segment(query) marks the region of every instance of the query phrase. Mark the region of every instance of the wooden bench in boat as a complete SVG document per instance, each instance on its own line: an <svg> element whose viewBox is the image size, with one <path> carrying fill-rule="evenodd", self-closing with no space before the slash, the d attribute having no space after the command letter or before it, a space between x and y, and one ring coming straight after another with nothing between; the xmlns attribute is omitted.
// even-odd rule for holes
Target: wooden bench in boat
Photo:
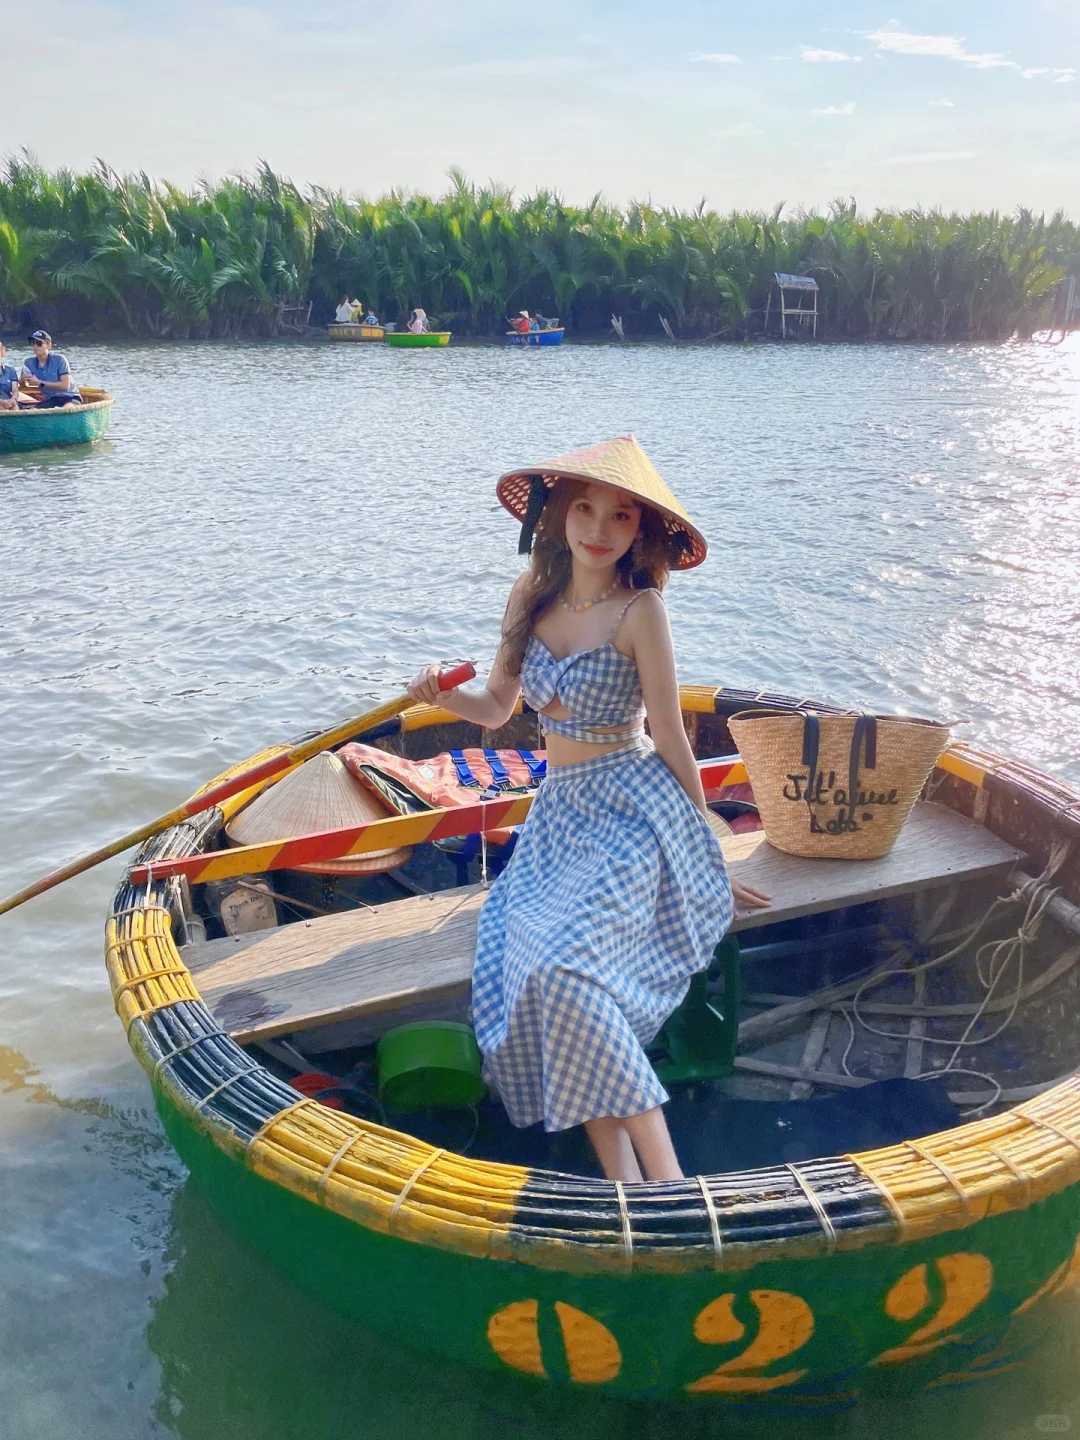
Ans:
<svg viewBox="0 0 1080 1440"><path fill-rule="evenodd" d="M477 916L486 891L473 885L183 947L182 956L219 1025L243 1044L399 1009L420 1002L460 1000L468 991L473 961ZM977 824L939 805L921 801L913 810L890 854L877 861L810 860L789 856L767 845L762 831L734 835L721 841L731 875L772 897L770 908L737 915L732 932L1006 871L1022 858L1020 852Z"/></svg>

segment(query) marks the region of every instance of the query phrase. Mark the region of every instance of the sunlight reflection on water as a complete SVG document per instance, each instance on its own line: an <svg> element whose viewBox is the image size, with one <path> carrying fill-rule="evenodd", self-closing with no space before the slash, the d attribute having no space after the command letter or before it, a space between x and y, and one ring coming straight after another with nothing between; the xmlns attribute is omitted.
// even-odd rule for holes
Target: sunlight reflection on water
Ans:
<svg viewBox="0 0 1080 1440"><path fill-rule="evenodd" d="M705 567L671 583L669 603L684 680L764 688L967 720L958 733L1079 782L1080 342L1061 347L573 346L531 353L470 346L416 353L310 344L69 347L78 375L116 392L112 438L92 450L0 459L0 545L4 827L0 847L4 893L171 805L209 775L267 742L354 712L394 691L421 662L440 657L491 657L505 593L518 569L514 527L492 496L501 470L632 428L714 547ZM344 1433L359 1400L376 1410L373 1434L422 1425L431 1408L391 1388L412 1373L376 1345L365 1362L358 1333L281 1294L278 1282L223 1240L201 1202L186 1195L108 1003L100 956L100 920L120 864L113 863L4 919L3 1037L16 1059L0 1070L5 1230L0 1410L20 1417L26 1434L198 1434L205 1415L235 1416L245 1437L297 1435L281 1415L294 1396ZM483 1436L526 1423L510 1402L441 1374L433 1382L444 1434ZM1074 1404L1075 1361L1047 1356L1030 1379L1002 1381L1003 1433L1029 1434L1041 1392L1050 1411ZM237 1299L227 1326L199 1331L199 1308L217 1303L189 1250L224 1253ZM269 1319L244 1334L246 1319L292 1307L313 1335L288 1398L275 1380L293 1354ZM950 1398L956 1435L983 1435L986 1404ZM603 1412L595 1433L634 1434L634 1412Z"/></svg>

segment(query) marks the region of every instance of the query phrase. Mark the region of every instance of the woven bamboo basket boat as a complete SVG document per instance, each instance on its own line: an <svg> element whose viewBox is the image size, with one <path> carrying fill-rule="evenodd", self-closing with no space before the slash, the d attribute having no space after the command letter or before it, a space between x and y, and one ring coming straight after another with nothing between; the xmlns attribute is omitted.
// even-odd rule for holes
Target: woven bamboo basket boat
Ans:
<svg viewBox="0 0 1080 1440"><path fill-rule="evenodd" d="M395 348L427 348L444 347L449 344L452 332L429 332L413 333L406 330L387 333L385 338L387 344Z"/></svg>
<svg viewBox="0 0 1080 1440"><path fill-rule="evenodd" d="M800 701L684 686L681 707L711 797L737 831L722 842L732 872L771 894L771 909L736 918L737 964L710 983L710 1011L736 1009L738 1046L726 1064L669 1049L670 1124L688 1179L621 1187L600 1178L576 1136L511 1132L494 1100L465 1111L387 1113L364 1080L378 1035L417 1016L462 1017L483 862L453 849L444 809L379 822L351 844L350 855L409 845L408 864L382 875L323 875L280 840L271 847L281 864L260 877L278 907L258 931L225 935L217 918L222 886L252 864L247 851L225 852L224 826L256 796L251 789L147 842L114 899L105 955L117 1011L172 1143L223 1217L306 1288L386 1334L456 1362L516 1372L528 1382L714 1405L752 1402L821 1408L871 1391L968 1383L1012 1366L1058 1321L1062 1296L1080 1281L1080 1041L1074 1021L1080 979L1080 796L1048 776L960 743L943 753L896 847L880 861L800 860L770 849L756 823L727 717L753 703L798 713ZM535 716L521 711L494 736L421 705L358 740L416 761L468 745L537 746ZM522 819L528 796L491 801L492 828Z"/></svg>
<svg viewBox="0 0 1080 1440"><path fill-rule="evenodd" d="M105 436L110 422L113 398L103 390L80 386L83 403L48 409L27 409L11 412L0 411L0 454L54 447L89 444Z"/></svg>
<svg viewBox="0 0 1080 1440"><path fill-rule="evenodd" d="M381 341L386 333L383 326L358 323L349 323L333 322L327 326L327 334L331 340L344 341Z"/></svg>
<svg viewBox="0 0 1080 1440"><path fill-rule="evenodd" d="M504 331L504 343L513 347L524 348L545 348L561 345L565 336L565 330L562 326L528 332Z"/></svg>

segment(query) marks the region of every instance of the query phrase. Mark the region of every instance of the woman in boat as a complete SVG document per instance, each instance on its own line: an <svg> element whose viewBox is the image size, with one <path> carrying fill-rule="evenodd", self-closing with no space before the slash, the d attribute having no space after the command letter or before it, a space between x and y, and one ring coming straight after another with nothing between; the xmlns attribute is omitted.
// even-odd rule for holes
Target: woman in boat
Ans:
<svg viewBox="0 0 1080 1440"><path fill-rule="evenodd" d="M669 1099L643 1049L685 996L691 975L705 967L733 917L733 903L767 905L765 897L729 882L719 845L708 823L700 776L682 722L670 631L661 595L670 568L688 569L705 559L706 543L632 436L619 438L501 478L497 492L502 504L523 522L520 551L533 559L510 593L499 650L484 688L439 692L435 664L416 675L409 693L489 729L506 724L522 691L544 726L549 771L509 864L496 881L480 914L471 1013L488 1078L517 1127L542 1122L549 1132L583 1124L607 1178L624 1181L678 1179L681 1172L661 1106Z"/></svg>
<svg viewBox="0 0 1080 1440"><path fill-rule="evenodd" d="M18 409L19 393L19 373L15 366L11 364L7 357L7 348L5 342L0 338L0 410L14 410Z"/></svg>
<svg viewBox="0 0 1080 1440"><path fill-rule="evenodd" d="M48 332L38 329L30 335L29 340L35 352L24 361L19 380L39 385L41 393L40 406L46 408L82 403L82 397L73 383L69 364L65 356L52 350L52 340Z"/></svg>
<svg viewBox="0 0 1080 1440"><path fill-rule="evenodd" d="M407 327L410 332L414 334L428 333L429 329L428 318L424 309L420 307L415 307L411 313Z"/></svg>
<svg viewBox="0 0 1080 1440"><path fill-rule="evenodd" d="M529 312L523 309L519 311L517 316L509 320L509 324L513 330L520 334L527 334L530 329L530 319Z"/></svg>
<svg viewBox="0 0 1080 1440"><path fill-rule="evenodd" d="M353 318L353 303L349 298L347 292L344 292L339 302L335 312L335 323L342 324L351 322Z"/></svg>

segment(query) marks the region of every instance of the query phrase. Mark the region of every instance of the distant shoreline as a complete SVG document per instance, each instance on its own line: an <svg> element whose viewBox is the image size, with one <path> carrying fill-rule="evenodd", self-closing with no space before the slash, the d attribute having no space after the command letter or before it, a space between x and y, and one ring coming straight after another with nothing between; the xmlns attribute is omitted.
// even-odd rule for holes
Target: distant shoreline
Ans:
<svg viewBox="0 0 1080 1440"><path fill-rule="evenodd" d="M630 343L656 338L669 325L680 343L737 343L801 325L798 314L816 313L819 342L997 342L1080 320L1080 226L1063 214L950 213L924 209L860 211L855 199L834 201L825 212L675 210L646 203L567 205L554 192L520 197L497 185L477 186L455 171L442 197L391 193L373 201L299 187L269 167L190 190L100 165L88 172L49 171L26 155L9 159L0 179L0 313L8 336L42 326L57 336L125 334L148 338L271 338L333 313L343 296L401 324L413 307L424 306L432 325L478 341L497 343L507 317L521 310L559 317L572 341L603 340L617 316Z"/></svg>
<svg viewBox="0 0 1080 1440"><path fill-rule="evenodd" d="M567 331L565 345L569 347L597 347L605 345L638 349L729 349L767 346L778 349L843 347L880 348L894 347L947 349L957 346L998 347L1009 344L1046 344L1035 337L1015 334L998 340L831 336L818 334L817 340L758 335L736 338L678 337L673 341L662 335L630 335L621 340L612 331L578 334ZM52 331L55 349L81 345L105 345L137 348L210 345L223 348L240 345L272 348L281 345L332 346L335 352L364 351L380 348L380 341L346 343L330 341L325 327L313 326L306 332L273 335L243 334L231 336L141 336L115 330L89 329L67 330L58 325ZM452 330L452 348L493 349L530 352L538 347L507 344L502 335L473 335ZM6 340L9 356L18 356L25 341L18 338L15 331L0 324L0 337ZM1080 323L1069 328L1080 330Z"/></svg>

